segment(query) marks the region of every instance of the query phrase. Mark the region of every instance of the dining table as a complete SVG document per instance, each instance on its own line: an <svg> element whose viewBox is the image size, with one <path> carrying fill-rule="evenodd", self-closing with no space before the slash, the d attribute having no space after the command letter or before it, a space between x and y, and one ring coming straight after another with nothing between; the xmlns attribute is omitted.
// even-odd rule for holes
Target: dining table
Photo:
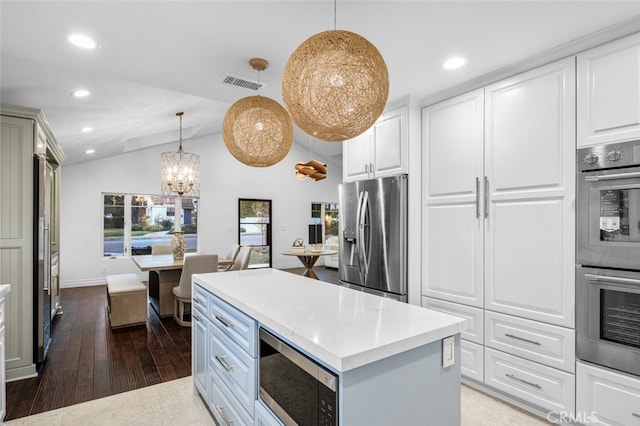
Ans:
<svg viewBox="0 0 640 426"><path fill-rule="evenodd" d="M146 255L131 256L134 262L141 271L149 273L148 284L148 299L152 307L160 317L168 317L173 315L173 309L174 299L172 289L179 285L180 278L185 259L175 259L172 254L152 254ZM231 259L218 257L218 266L224 266L231 265L235 262ZM186 253L185 257L192 255L198 253Z"/></svg>
<svg viewBox="0 0 640 426"><path fill-rule="evenodd" d="M306 249L302 250L296 249L291 249L281 252L282 255L292 256L296 256L304 266L305 268L303 275L304 276L315 279L319 279L313 270L313 267L317 261L320 256L331 255L338 253L334 250L316 250Z"/></svg>

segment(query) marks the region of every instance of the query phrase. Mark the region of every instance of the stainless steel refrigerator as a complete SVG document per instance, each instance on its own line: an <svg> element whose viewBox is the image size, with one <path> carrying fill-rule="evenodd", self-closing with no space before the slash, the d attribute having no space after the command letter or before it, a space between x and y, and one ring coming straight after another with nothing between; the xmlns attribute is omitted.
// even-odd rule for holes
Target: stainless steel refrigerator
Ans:
<svg viewBox="0 0 640 426"><path fill-rule="evenodd" d="M39 363L45 360L51 339L51 310L50 275L51 261L50 234L50 196L46 178L47 168L47 159L43 156L35 156L34 161L34 362Z"/></svg>
<svg viewBox="0 0 640 426"><path fill-rule="evenodd" d="M407 302L407 175L394 176L363 181L344 183L339 186L340 218L339 280L341 285Z"/></svg>

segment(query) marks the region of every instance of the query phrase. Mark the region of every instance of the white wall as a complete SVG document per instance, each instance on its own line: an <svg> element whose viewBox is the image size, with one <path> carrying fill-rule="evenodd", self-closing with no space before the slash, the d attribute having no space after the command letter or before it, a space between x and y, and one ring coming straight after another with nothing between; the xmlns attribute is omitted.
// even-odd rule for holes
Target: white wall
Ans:
<svg viewBox="0 0 640 426"><path fill-rule="evenodd" d="M272 251L274 268L302 267L297 258L279 254L297 237L307 239L311 202L338 202L338 186L342 179L342 169L328 162L328 178L317 182L310 180L299 181L295 177L294 166L296 162L310 160L308 150L294 145L287 157L277 164L267 168L255 168L244 165L230 155L220 135L183 140L184 150L201 155L199 218L198 251L225 254L231 244L237 242L238 224L238 198L272 199ZM141 273L130 259L105 259L102 255L102 192L143 193L160 193L160 152L178 149L178 142L127 153L104 159L62 167L61 202L61 239L60 253L61 287L104 284L106 274L130 272Z"/></svg>

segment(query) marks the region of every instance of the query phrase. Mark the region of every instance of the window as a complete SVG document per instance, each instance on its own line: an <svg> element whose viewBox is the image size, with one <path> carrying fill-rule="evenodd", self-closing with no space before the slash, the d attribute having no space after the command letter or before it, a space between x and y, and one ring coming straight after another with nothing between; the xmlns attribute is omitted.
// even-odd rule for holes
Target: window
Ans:
<svg viewBox="0 0 640 426"><path fill-rule="evenodd" d="M338 237L339 229L339 205L336 203L311 203L311 212L310 225L317 225L321 224L323 227L323 236L322 240L325 242L331 237Z"/></svg>
<svg viewBox="0 0 640 426"><path fill-rule="evenodd" d="M238 244L242 246L252 246L253 248L249 264L249 268L272 267L271 254L271 200L239 199L239 233Z"/></svg>
<svg viewBox="0 0 640 426"><path fill-rule="evenodd" d="M176 202L181 201L178 207L182 209L181 226L187 244L186 252L194 252L197 248L197 198L180 197L163 197L159 195L143 194L125 194L103 193L103 257L123 257L129 254L134 255L151 254L152 245L163 243L170 243L175 225Z"/></svg>

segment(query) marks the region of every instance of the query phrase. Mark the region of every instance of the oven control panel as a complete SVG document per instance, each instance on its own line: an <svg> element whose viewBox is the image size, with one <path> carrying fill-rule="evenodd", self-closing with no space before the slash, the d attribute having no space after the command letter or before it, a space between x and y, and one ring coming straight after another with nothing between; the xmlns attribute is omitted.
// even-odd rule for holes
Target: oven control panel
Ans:
<svg viewBox="0 0 640 426"><path fill-rule="evenodd" d="M581 171L585 171L623 167L635 165L640 165L640 141L634 141L584 148L578 150L578 166Z"/></svg>

